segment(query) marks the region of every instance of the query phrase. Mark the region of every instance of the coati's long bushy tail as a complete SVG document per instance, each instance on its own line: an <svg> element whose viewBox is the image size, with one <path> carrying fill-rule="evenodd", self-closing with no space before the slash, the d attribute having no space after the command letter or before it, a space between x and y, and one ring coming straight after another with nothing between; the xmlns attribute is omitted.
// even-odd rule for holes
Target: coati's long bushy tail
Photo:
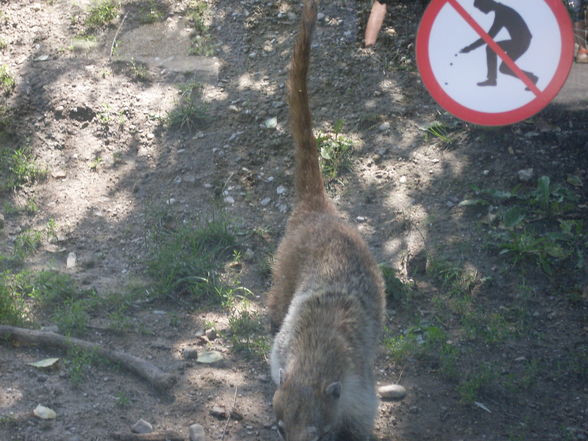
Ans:
<svg viewBox="0 0 588 441"><path fill-rule="evenodd" d="M295 186L297 197L297 202L310 210L323 210L327 205L323 181L319 164L316 142L312 130L312 119L309 106L307 84L307 75L308 71L312 36L316 21L317 13L317 0L304 0L302 23L293 52L290 68L288 86L291 129L295 143L295 159L296 163L295 180Z"/></svg>

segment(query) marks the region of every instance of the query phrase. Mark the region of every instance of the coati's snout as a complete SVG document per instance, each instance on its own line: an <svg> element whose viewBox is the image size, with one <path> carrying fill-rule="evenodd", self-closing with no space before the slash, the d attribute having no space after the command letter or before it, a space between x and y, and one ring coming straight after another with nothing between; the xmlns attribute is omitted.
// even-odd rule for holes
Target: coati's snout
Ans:
<svg viewBox="0 0 588 441"><path fill-rule="evenodd" d="M285 380L276 391L273 398L273 406L277 421L277 429L281 439L285 441L334 441L336 432L335 423L338 419L338 408L341 392L341 385L339 381L332 382L325 386L310 386L299 384Z"/></svg>

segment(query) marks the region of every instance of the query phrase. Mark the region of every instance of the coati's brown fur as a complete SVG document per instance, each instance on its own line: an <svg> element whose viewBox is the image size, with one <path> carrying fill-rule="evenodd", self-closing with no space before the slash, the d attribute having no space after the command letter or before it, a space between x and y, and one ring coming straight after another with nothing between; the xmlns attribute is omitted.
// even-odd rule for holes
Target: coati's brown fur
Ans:
<svg viewBox="0 0 588 441"><path fill-rule="evenodd" d="M373 368L385 309L383 281L377 265L356 229L344 222L325 192L319 165L308 100L307 80L312 32L316 21L316 0L305 0L301 27L291 61L289 81L289 99L291 127L295 143L295 177L296 203L275 258L273 270L273 285L267 297L273 331L277 331L272 348L271 361L272 377L278 387L272 400L280 433L286 441L340 440L367 441L372 431L377 404L374 386Z"/></svg>

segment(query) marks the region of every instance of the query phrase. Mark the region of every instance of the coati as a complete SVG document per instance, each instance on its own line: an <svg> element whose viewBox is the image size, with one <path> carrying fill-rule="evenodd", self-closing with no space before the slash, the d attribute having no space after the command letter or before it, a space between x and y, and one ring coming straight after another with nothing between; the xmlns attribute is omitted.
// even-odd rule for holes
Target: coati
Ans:
<svg viewBox="0 0 588 441"><path fill-rule="evenodd" d="M377 408L373 372L374 362L385 310L384 283L377 264L356 229L345 223L326 194L318 160L317 146L313 133L308 99L307 82L311 40L317 12L316 0L304 0L302 23L291 61L288 84L291 129L295 143L295 205L288 222L285 235L277 251L272 272L273 284L267 295L272 330L276 332L271 353L271 376L278 387L272 399L280 435L286 441L366 441L370 437Z"/></svg>

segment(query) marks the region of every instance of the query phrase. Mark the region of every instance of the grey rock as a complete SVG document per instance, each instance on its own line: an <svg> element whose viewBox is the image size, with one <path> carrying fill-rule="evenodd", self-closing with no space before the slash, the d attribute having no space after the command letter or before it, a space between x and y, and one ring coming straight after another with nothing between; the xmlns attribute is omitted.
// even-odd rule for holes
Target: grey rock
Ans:
<svg viewBox="0 0 588 441"><path fill-rule="evenodd" d="M199 424L192 424L189 428L189 440L192 441L205 441L205 435L204 428Z"/></svg>
<svg viewBox="0 0 588 441"><path fill-rule="evenodd" d="M278 117L270 117L264 121L263 126L268 129L272 129L276 128L278 123L277 118Z"/></svg>
<svg viewBox="0 0 588 441"><path fill-rule="evenodd" d="M383 122L383 123L379 125L378 130L381 131L385 131L389 130L391 125L390 124L389 122Z"/></svg>
<svg viewBox="0 0 588 441"><path fill-rule="evenodd" d="M399 400L403 399L406 395L406 390L403 386L395 384L390 384L386 385L378 387L378 393L381 399L395 400Z"/></svg>
<svg viewBox="0 0 588 441"><path fill-rule="evenodd" d="M70 252L68 255L66 263L66 268L68 269L72 269L76 267L77 259L76 253L74 252Z"/></svg>
<svg viewBox="0 0 588 441"><path fill-rule="evenodd" d="M131 428L132 433L137 433L141 434L150 433L154 430L151 424L143 419L139 419Z"/></svg>
<svg viewBox="0 0 588 441"><path fill-rule="evenodd" d="M532 179L534 175L534 171L532 167L527 169L523 169L518 171L518 177L520 181L524 182L528 182Z"/></svg>

